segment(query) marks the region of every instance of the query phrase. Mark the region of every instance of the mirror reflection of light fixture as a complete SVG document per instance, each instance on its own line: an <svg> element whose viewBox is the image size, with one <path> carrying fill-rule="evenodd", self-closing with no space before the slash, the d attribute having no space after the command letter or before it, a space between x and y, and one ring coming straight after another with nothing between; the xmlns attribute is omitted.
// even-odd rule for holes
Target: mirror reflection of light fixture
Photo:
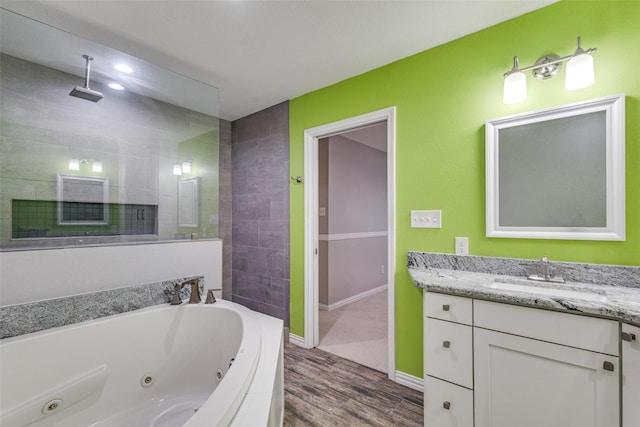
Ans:
<svg viewBox="0 0 640 427"><path fill-rule="evenodd" d="M187 160L189 161L183 162L181 167L182 173L190 174L192 171L192 160Z"/></svg>
<svg viewBox="0 0 640 427"><path fill-rule="evenodd" d="M71 158L70 160L69 158L68 169L71 170L78 171L80 168L80 160L75 158Z"/></svg>
<svg viewBox="0 0 640 427"><path fill-rule="evenodd" d="M570 90L575 90L587 87L594 83L594 70L592 54L598 49L592 47L584 51L581 47L581 37L577 37L577 41L578 47L572 55L561 57L554 54L548 54L538 59L535 64L524 68L519 68L518 57L514 57L514 66L510 71L504 74L505 79L504 86L503 103L508 104L520 102L526 99L527 95L526 90L526 79L524 73L526 71L532 70L533 75L538 79L545 80L554 76L560 71L563 61L568 61L565 79L565 89Z"/></svg>
<svg viewBox="0 0 640 427"><path fill-rule="evenodd" d="M119 91L123 91L124 89L125 88L121 85L117 83L109 83L108 86L109 87L112 89Z"/></svg>
<svg viewBox="0 0 640 427"><path fill-rule="evenodd" d="M173 167L173 175L178 176L182 175L182 167L180 163L176 163Z"/></svg>
<svg viewBox="0 0 640 427"><path fill-rule="evenodd" d="M83 165L89 164L89 160L86 159L70 158L68 164L68 169L74 171L79 171L82 164ZM92 171L95 173L102 173L102 163L99 161L94 161L92 164Z"/></svg>

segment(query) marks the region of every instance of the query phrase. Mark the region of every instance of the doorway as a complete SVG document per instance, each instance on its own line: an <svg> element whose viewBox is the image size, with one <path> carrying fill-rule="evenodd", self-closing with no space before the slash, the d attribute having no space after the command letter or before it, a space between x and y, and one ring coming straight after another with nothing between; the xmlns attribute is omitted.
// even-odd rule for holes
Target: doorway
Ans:
<svg viewBox="0 0 640 427"><path fill-rule="evenodd" d="M388 240L387 231L387 173L386 169L387 129L384 121L318 140L318 155L319 265L319 348L344 358L386 373L388 372L387 307L386 281Z"/></svg>
<svg viewBox="0 0 640 427"><path fill-rule="evenodd" d="M324 308L338 308L342 305L358 304L381 293L386 297L386 322L386 370L389 378L395 381L395 302L394 295L395 249L395 155L395 107L385 109L306 130L305 135L305 314L305 331L304 346L310 348L319 346L321 338L319 312L322 303ZM344 289L336 290L333 301L323 294L324 303L320 301L321 243L320 222L323 217L322 213L331 215L330 206L320 206L320 149L320 141L334 137L346 138L344 136L358 137L357 133L372 129L380 130L379 126L383 126L386 145L386 180L386 213L381 230L346 233L332 233L322 233L322 241L358 239L376 239L384 235L387 244L383 249L383 262L374 270L378 276L383 276L382 285L359 288L349 294L340 294Z"/></svg>

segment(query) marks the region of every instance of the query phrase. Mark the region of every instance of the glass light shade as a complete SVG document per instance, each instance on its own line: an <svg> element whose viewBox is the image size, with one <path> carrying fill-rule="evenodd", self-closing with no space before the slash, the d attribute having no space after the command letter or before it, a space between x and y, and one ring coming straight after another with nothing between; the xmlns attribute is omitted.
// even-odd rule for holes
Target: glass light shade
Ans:
<svg viewBox="0 0 640 427"><path fill-rule="evenodd" d="M519 71L515 71L505 77L504 84L503 102L506 104L512 104L524 101L527 97L526 77L524 73Z"/></svg>
<svg viewBox="0 0 640 427"><path fill-rule="evenodd" d="M191 162L183 162L182 165L182 172L188 174L192 172Z"/></svg>
<svg viewBox="0 0 640 427"><path fill-rule="evenodd" d="M98 161L94 161L93 164L92 168L93 172L98 173L102 173L102 163Z"/></svg>
<svg viewBox="0 0 640 427"><path fill-rule="evenodd" d="M77 159L71 158L73 159L69 159L68 168L69 170L78 171L80 168L80 163L79 159Z"/></svg>
<svg viewBox="0 0 640 427"><path fill-rule="evenodd" d="M173 166L173 175L180 176L178 175L182 175L182 171L181 164L178 163Z"/></svg>
<svg viewBox="0 0 640 427"><path fill-rule="evenodd" d="M580 54L575 56L567 63L566 70L565 90L578 90L592 85L595 81L594 74L594 68L593 57L588 54Z"/></svg>

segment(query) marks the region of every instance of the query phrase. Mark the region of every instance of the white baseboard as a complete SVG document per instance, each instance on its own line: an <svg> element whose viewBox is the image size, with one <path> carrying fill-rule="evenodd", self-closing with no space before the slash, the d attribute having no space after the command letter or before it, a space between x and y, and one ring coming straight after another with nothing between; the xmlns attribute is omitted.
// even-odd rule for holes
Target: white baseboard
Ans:
<svg viewBox="0 0 640 427"><path fill-rule="evenodd" d="M304 338L296 335L292 333L289 333L289 342L296 345L306 348L305 342Z"/></svg>
<svg viewBox="0 0 640 427"><path fill-rule="evenodd" d="M424 382L423 378L418 377L399 371L395 371L395 381L400 384L406 386L415 390L423 392L424 390Z"/></svg>
<svg viewBox="0 0 640 427"><path fill-rule="evenodd" d="M330 311L337 308L347 304L361 299L383 291L387 290L388 286L387 283L383 285L369 290L328 305L319 303L318 306L319 310Z"/></svg>

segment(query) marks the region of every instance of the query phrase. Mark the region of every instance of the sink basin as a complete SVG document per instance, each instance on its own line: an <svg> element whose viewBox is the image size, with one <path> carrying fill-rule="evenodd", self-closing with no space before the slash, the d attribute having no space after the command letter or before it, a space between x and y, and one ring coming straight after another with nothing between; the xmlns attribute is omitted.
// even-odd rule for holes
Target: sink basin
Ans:
<svg viewBox="0 0 640 427"><path fill-rule="evenodd" d="M577 299L598 302L605 302L609 301L608 297L604 294L586 290L566 284L562 285L538 282L517 281L499 280L495 280L489 287L496 289L534 294L564 298Z"/></svg>

